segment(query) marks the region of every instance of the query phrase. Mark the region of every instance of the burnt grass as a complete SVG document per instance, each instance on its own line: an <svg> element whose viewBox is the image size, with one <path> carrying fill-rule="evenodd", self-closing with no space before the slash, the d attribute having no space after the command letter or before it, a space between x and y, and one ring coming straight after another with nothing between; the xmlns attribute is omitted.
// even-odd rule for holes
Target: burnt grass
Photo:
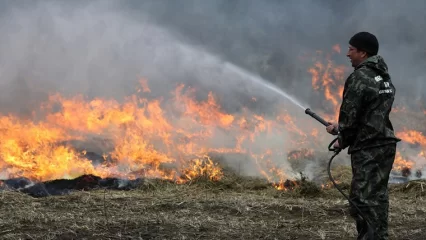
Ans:
<svg viewBox="0 0 426 240"><path fill-rule="evenodd" d="M0 239L355 239L355 225L348 212L348 205L341 195L333 188L323 189L308 181L299 181L297 187L290 191L279 191L263 180L249 177L226 176L220 181L215 183L200 178L190 183L180 185L158 180L147 180L135 189L126 191L112 190L75 191L67 195L35 198L23 193L12 191L0 191ZM390 239L424 239L425 232L424 225L426 218L426 205L425 201L426 181L418 181L390 186Z"/></svg>

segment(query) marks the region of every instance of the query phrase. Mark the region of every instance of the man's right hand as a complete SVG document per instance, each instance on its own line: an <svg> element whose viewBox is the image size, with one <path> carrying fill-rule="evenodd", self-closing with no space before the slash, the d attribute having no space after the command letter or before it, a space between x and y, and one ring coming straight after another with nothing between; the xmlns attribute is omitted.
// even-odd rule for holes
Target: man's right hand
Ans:
<svg viewBox="0 0 426 240"><path fill-rule="evenodd" d="M330 123L330 125L326 127L326 130L329 134L336 135L338 134L338 124L336 123Z"/></svg>

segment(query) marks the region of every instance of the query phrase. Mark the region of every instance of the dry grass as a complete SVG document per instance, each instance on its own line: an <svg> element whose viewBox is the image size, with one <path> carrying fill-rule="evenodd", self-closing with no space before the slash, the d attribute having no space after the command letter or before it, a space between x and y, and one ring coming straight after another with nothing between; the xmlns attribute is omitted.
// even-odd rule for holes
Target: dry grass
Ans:
<svg viewBox="0 0 426 240"><path fill-rule="evenodd" d="M353 239L355 235L355 228L352 220L348 214L346 201L333 189L322 190L308 181L300 181L301 187L291 192L277 191L263 180L228 175L222 181L214 183L201 179L185 185L177 185L162 181L146 181L139 189L128 191L108 191L100 190L88 192L76 192L66 196L35 198L16 192L0 192L0 239L7 239ZM426 216L426 205L422 187L425 182L413 183L392 187L391 194L390 231L392 239L424 239L424 220Z"/></svg>

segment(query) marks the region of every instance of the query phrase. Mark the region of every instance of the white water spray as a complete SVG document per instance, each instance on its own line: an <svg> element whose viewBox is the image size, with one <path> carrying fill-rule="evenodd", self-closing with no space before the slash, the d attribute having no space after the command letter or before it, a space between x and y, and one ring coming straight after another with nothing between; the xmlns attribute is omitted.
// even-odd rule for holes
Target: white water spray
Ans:
<svg viewBox="0 0 426 240"><path fill-rule="evenodd" d="M228 95L240 94L245 95L249 94L266 97L271 96L271 91L288 100L295 105L304 110L306 109L301 102L294 97L280 89L261 77L221 58L212 53L206 51L202 48L182 42L176 39L164 29L151 25L153 28L145 28L146 33L148 29L154 33L142 36L150 39L154 36L158 37L157 44L143 51L144 56L146 53L146 59L151 59L154 55L154 61L144 62L143 64L146 74L158 77L160 82L166 79L183 79L188 82L188 79L194 79L197 86L206 86L214 92L228 93ZM158 66L164 66L159 73ZM268 92L262 94L262 89L268 90Z"/></svg>
<svg viewBox="0 0 426 240"><path fill-rule="evenodd" d="M225 67L226 67L246 78L258 84L259 85L264 87L272 91L289 100L294 104L299 107L303 109L307 109L301 103L292 96L273 85L265 80L259 76L257 76L241 68L240 68L233 64L229 63L225 63Z"/></svg>

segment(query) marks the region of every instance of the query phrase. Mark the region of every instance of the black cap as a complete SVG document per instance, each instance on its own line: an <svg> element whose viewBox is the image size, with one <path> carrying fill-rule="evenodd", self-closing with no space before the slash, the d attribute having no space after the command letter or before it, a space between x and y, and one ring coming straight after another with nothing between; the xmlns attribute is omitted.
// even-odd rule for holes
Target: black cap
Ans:
<svg viewBox="0 0 426 240"><path fill-rule="evenodd" d="M379 44L377 38L372 34L368 32L358 32L360 33L356 33L349 41L349 44L358 49L366 52L371 56L377 55L379 48Z"/></svg>

